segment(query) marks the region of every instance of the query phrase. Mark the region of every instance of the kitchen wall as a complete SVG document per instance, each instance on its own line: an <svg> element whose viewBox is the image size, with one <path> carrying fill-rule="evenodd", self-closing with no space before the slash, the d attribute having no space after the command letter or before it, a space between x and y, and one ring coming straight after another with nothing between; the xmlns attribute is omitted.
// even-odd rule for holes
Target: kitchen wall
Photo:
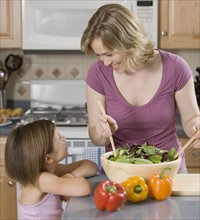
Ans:
<svg viewBox="0 0 200 220"><path fill-rule="evenodd" d="M54 54L24 54L22 50L15 50L17 49L10 50L4 49L6 50L1 50L0 55L0 59L3 63L6 57L11 53L16 54L22 55L23 59L23 64L19 71L13 73L8 84L6 94L7 100L13 100L17 101L30 100L30 80L54 80L58 79L69 80L74 79L76 80L85 79L86 74L89 67L96 59L96 57L92 56L89 57L82 54L60 54L62 55Z"/></svg>
<svg viewBox="0 0 200 220"><path fill-rule="evenodd" d="M23 56L23 65L19 71L13 73L11 79L8 84L7 93L6 91L7 100L22 101L26 101L30 99L30 81L33 79L37 79L41 80L48 79L61 79L66 80L73 79L77 80L81 79L85 79L88 69L91 64L97 57L89 57L82 54L60 54L62 55L54 54L40 54L36 55L24 54L22 50L12 49L5 49L0 51L0 61L4 62L6 56L11 53L15 54L19 54ZM194 77L196 74L196 67L200 65L200 54L199 50L174 50L173 52L183 57L189 64L193 72Z"/></svg>

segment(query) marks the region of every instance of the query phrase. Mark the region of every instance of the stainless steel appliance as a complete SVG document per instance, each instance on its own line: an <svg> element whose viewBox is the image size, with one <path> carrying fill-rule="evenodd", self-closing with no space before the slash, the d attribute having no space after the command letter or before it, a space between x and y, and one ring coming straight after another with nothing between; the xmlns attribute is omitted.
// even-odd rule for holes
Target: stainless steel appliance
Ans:
<svg viewBox="0 0 200 220"><path fill-rule="evenodd" d="M74 127L79 126L77 127L87 126L88 121L87 116L87 110L86 106L73 106L67 107L69 106L64 106L60 109L57 109L50 106L46 106L48 107L33 107L27 111L23 117L24 122L28 122L39 119L48 119L52 121L57 125L55 126L64 126L62 127L69 126Z"/></svg>
<svg viewBox="0 0 200 220"><path fill-rule="evenodd" d="M114 3L121 4L128 8L136 14L142 22L146 32L153 41L157 49L158 29L158 0L97 0L93 1L89 0L54 0L48 1L26 0L22 0L22 38L22 47L24 51L49 50L80 50L80 40L83 32L86 27L89 20L93 13L101 6L105 4Z"/></svg>
<svg viewBox="0 0 200 220"><path fill-rule="evenodd" d="M105 147L103 146L98 147L93 144L90 139L88 133L88 126L87 110L85 88L85 81L81 80L32 80L31 83L31 107L25 114L22 119L22 123L28 123L35 120L44 119L49 119L55 123L60 134L66 136L66 142L69 156L61 163L68 163L83 159L89 159L97 163L99 167L99 171L101 168L100 155L105 152Z"/></svg>

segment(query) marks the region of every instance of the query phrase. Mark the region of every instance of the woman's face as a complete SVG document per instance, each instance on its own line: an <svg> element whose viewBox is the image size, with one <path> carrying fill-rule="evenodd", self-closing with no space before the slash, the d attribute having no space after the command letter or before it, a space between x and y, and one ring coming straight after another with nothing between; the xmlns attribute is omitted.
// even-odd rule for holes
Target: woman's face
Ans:
<svg viewBox="0 0 200 220"><path fill-rule="evenodd" d="M67 158L67 152L65 140L65 137L60 135L57 129L55 129L55 131L53 139L53 153L52 151L51 155L55 161L59 162L65 158L66 156Z"/></svg>
<svg viewBox="0 0 200 220"><path fill-rule="evenodd" d="M123 73L125 72L124 65L124 61L123 57L119 52L115 51L106 51L103 46L102 41L99 39L94 39L91 44L91 46L94 52L99 58L103 63L105 66L109 66L113 68L113 70L117 73Z"/></svg>

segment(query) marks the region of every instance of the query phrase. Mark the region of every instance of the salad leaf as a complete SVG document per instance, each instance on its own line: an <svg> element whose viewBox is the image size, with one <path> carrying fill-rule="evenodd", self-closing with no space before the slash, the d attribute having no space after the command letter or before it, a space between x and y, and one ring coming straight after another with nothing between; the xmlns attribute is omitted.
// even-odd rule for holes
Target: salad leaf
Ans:
<svg viewBox="0 0 200 220"><path fill-rule="evenodd" d="M171 148L168 152L167 156L169 160L169 161L173 161L174 159L174 157L176 153L176 149L175 148Z"/></svg>
<svg viewBox="0 0 200 220"><path fill-rule="evenodd" d="M156 148L153 146L145 145L147 146L143 146L143 151L144 151L146 155L154 155L156 152Z"/></svg>
<svg viewBox="0 0 200 220"><path fill-rule="evenodd" d="M146 143L144 144L136 145L132 146L132 148L128 145L123 146L120 148L116 149L116 156L112 155L111 154L108 158L109 160L124 163L155 163L153 164L171 161L175 160L174 155L175 157L176 151L176 149L174 148L170 149L169 151L160 149L155 147L156 146L149 145Z"/></svg>
<svg viewBox="0 0 200 220"><path fill-rule="evenodd" d="M161 163L162 159L162 156L160 155L150 155L149 158L150 162L151 160L153 164L154 162L154 164L157 163Z"/></svg>

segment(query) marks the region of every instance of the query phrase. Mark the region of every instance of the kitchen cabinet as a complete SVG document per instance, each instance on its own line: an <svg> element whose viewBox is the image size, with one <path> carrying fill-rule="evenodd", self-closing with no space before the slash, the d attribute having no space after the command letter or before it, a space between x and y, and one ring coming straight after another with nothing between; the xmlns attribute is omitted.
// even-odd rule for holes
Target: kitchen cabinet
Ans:
<svg viewBox="0 0 200 220"><path fill-rule="evenodd" d="M200 173L200 148L192 148L192 144L190 147L186 148L185 153L186 162L188 171L190 173ZM186 143L189 139L185 137L180 137L179 140L181 142L182 146Z"/></svg>
<svg viewBox="0 0 200 220"><path fill-rule="evenodd" d="M0 3L0 48L21 48L22 43L21 30L21 0L1 0Z"/></svg>
<svg viewBox="0 0 200 220"><path fill-rule="evenodd" d="M4 136L0 136L0 219L17 219L17 215L16 192L16 184L13 180L9 178L5 171L4 156L5 145L6 141L6 137Z"/></svg>
<svg viewBox="0 0 200 220"><path fill-rule="evenodd" d="M200 0L164 0L159 2L159 47L162 49L199 49L200 47Z"/></svg>

